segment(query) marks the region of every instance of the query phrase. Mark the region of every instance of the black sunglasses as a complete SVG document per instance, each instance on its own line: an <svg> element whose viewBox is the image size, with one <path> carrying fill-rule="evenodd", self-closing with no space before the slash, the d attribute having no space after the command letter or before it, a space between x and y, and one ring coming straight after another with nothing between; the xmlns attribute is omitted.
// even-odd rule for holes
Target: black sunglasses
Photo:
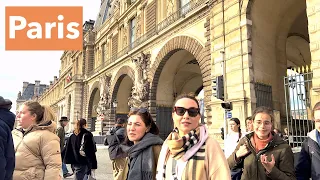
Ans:
<svg viewBox="0 0 320 180"><path fill-rule="evenodd" d="M130 112L137 113L137 112L140 113L144 113L148 112L147 108L143 108L131 107L130 110Z"/></svg>
<svg viewBox="0 0 320 180"><path fill-rule="evenodd" d="M183 107L176 107L178 106L174 107L174 111L175 111L177 115L182 116L184 115L187 110L189 116L192 117L196 117L199 113L200 115L200 109L198 108L194 108L194 107L187 109Z"/></svg>

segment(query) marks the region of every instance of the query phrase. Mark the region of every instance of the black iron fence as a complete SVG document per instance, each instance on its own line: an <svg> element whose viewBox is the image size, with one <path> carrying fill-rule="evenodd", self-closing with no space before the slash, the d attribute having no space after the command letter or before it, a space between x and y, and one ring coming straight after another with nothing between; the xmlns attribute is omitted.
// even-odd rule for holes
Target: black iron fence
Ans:
<svg viewBox="0 0 320 180"><path fill-rule="evenodd" d="M307 67L305 68L300 68L297 70L289 70L289 75L284 78L285 99L286 103L287 136L290 144L293 148L300 148L304 140L309 132L314 128L314 124L311 117L310 96L310 91L312 87L312 78L313 74L312 72L308 72L309 68Z"/></svg>

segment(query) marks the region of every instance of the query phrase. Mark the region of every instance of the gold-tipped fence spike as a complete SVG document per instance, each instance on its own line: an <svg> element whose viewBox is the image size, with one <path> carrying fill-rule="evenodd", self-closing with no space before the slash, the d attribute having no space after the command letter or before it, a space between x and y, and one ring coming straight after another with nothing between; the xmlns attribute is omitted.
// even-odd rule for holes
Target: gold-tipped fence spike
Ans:
<svg viewBox="0 0 320 180"><path fill-rule="evenodd" d="M302 72L301 71L301 68L299 66L298 68L298 73Z"/></svg>
<svg viewBox="0 0 320 180"><path fill-rule="evenodd" d="M303 65L301 68L301 73L305 73L305 67Z"/></svg>
<svg viewBox="0 0 320 180"><path fill-rule="evenodd" d="M297 68L295 66L293 69L294 72L297 72Z"/></svg>

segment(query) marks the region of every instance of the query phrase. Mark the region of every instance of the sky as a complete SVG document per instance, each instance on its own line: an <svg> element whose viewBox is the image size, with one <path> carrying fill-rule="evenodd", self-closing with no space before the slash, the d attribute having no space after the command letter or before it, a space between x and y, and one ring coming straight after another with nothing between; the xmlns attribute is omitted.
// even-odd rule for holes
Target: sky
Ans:
<svg viewBox="0 0 320 180"><path fill-rule="evenodd" d="M5 6L83 6L83 21L91 19L95 21L99 11L101 0L56 0L52 1L34 0L1 0L0 3L0 72L0 96L2 96L6 99L10 99L13 103L11 111L15 112L17 95L19 91L22 91L22 86L24 81L31 83L35 83L35 80L40 80L40 84L49 84L50 81L53 81L54 75L59 77L60 61L63 51L5 51Z"/></svg>

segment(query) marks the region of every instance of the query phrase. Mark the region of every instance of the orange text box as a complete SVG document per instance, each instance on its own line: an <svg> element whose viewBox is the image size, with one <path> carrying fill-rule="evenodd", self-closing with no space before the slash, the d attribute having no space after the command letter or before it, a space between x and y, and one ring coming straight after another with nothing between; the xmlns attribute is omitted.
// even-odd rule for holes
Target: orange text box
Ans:
<svg viewBox="0 0 320 180"><path fill-rule="evenodd" d="M21 7L15 6L5 7L5 31L6 37L5 49L8 50L82 50L83 42L82 28L83 16L83 8L76 6L63 6L59 7L55 6L27 6Z"/></svg>

